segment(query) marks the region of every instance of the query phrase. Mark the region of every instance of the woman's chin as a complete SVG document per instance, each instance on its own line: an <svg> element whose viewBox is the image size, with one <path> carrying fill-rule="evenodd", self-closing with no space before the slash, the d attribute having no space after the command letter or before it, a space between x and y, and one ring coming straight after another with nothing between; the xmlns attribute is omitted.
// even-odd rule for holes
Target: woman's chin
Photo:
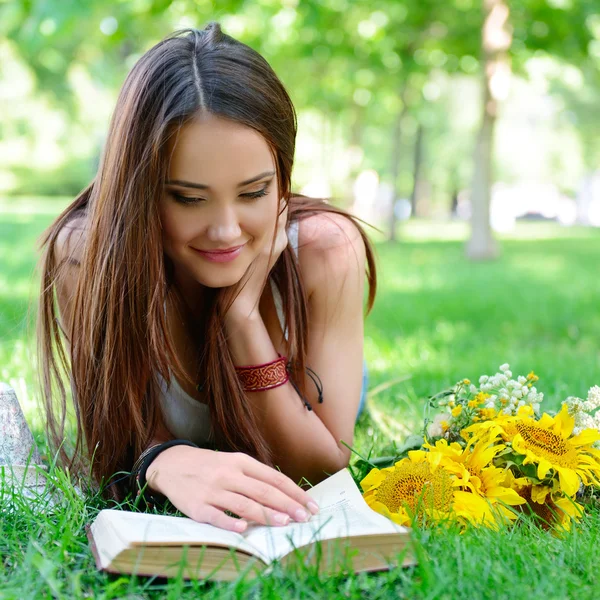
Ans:
<svg viewBox="0 0 600 600"><path fill-rule="evenodd" d="M196 281L205 287L212 288L224 288L234 286L240 282L245 272L241 273L221 273L208 276L204 275L196 278Z"/></svg>

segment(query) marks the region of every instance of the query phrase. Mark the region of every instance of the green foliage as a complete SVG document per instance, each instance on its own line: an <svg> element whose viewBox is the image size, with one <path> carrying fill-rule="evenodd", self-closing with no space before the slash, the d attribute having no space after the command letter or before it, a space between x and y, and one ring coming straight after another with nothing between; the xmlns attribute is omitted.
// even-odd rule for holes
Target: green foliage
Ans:
<svg viewBox="0 0 600 600"><path fill-rule="evenodd" d="M23 195L38 196L42 195L63 196L70 196L74 198L95 176L96 163L92 158L86 158L72 160L55 169L48 171L28 168L24 166L13 168L12 172L17 177L17 182L11 192L18 196Z"/></svg>
<svg viewBox="0 0 600 600"><path fill-rule="evenodd" d="M173 30L188 25L200 27L210 20L221 20L225 30L263 53L288 86L298 109L317 111L325 116L348 146L360 146L365 153L361 168L374 168L396 187L397 195L409 196L414 186L413 151L418 126L424 127L426 155L423 177L446 196L469 185L473 127L459 128L448 117L452 110L443 93L431 92L443 79L480 74L481 0L452 0L440 3L435 0L371 0L362 3L345 0L305 0L294 2L226 0L218 3L213 0L137 0L130 2L39 0L15 0L0 4L0 38L6 38L33 76L35 96L46 98L73 123L83 118L76 99L78 82L72 76L75 68L83 68L97 85L114 95L134 61L151 45ZM579 102L559 85L554 92L566 97L585 145L587 164L593 168L599 129L594 114L589 112L598 102L598 47L600 40L596 0L549 2L542 0L514 0L510 2L513 42L509 53L513 70L525 76L527 62L533 57L548 56L585 70L591 101ZM56 186L51 181L44 193L55 193ZM65 188L74 187L65 170ZM17 185L12 193L33 189ZM4 69L0 62L0 79Z"/></svg>

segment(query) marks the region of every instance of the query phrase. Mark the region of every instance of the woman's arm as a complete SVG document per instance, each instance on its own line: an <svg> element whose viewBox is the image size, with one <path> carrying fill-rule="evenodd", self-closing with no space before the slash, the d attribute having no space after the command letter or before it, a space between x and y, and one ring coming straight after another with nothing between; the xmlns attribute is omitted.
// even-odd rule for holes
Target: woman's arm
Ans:
<svg viewBox="0 0 600 600"><path fill-rule="evenodd" d="M59 268L56 283L56 290L60 321L59 326L70 344L71 327L73 316L73 305L86 236L85 222L83 218L75 218L62 228L57 237L54 249L54 261Z"/></svg>
<svg viewBox="0 0 600 600"><path fill-rule="evenodd" d="M320 377L324 390L324 403L318 404L314 383L307 377L306 390L314 411L307 411L291 383L263 392L252 392L248 394L255 415L264 435L274 451L275 463L295 481L305 476L312 484L323 479L326 473L332 473L348 465L350 451L340 441L352 445L354 425L361 393L363 364L363 297L365 273L365 248L356 226L344 217L328 213L314 216L301 222L299 261L309 300L308 364ZM230 348L236 365L264 364L277 358L277 352L258 310L251 313L230 311L226 321Z"/></svg>

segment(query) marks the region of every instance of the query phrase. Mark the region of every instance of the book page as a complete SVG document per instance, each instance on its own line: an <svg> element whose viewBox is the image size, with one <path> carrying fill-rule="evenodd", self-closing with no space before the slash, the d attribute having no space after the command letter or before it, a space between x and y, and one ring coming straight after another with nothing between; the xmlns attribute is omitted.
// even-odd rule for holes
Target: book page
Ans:
<svg viewBox="0 0 600 600"><path fill-rule="evenodd" d="M403 533L408 530L396 524L374 511L367 505L348 470L344 469L308 491L320 507L320 512L305 523L292 523L283 527L268 527L252 525L243 535L247 542L272 560L281 558L296 548L310 544L316 541L364 535Z"/></svg>
<svg viewBox="0 0 600 600"><path fill-rule="evenodd" d="M108 554L112 555L109 562L122 550L127 547L147 545L160 546L187 545L207 545L232 547L252 554L266 560L261 551L256 549L253 545L247 543L242 535L205 524L198 523L188 518L165 516L106 509L101 511L91 527L94 538L97 542L97 547L103 563ZM119 541L109 547L105 541L109 530L112 530L112 540L116 535ZM116 545L120 546L113 549Z"/></svg>

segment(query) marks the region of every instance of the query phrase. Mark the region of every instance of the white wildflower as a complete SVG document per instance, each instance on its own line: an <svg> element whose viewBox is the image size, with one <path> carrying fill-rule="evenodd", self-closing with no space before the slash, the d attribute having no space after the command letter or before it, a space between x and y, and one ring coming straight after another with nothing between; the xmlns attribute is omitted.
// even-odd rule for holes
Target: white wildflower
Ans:
<svg viewBox="0 0 600 600"><path fill-rule="evenodd" d="M452 417L450 413L440 413L435 416L433 422L428 425L427 429L427 433L428 437L432 438L439 437L443 437L444 431L442 427L442 423L449 423Z"/></svg>
<svg viewBox="0 0 600 600"><path fill-rule="evenodd" d="M591 411L597 409L600 405L600 386L594 386L589 389L587 397L585 404L587 411Z"/></svg>
<svg viewBox="0 0 600 600"><path fill-rule="evenodd" d="M522 385L526 385L527 381L527 378L523 376L519 376L518 378L518 382Z"/></svg>
<svg viewBox="0 0 600 600"><path fill-rule="evenodd" d="M499 368L500 371L503 372L507 371L509 368L509 364L507 363L503 363Z"/></svg>
<svg viewBox="0 0 600 600"><path fill-rule="evenodd" d="M583 409L583 400L577 397L569 396L566 400L562 402L562 405L567 407L569 414L573 415Z"/></svg>
<svg viewBox="0 0 600 600"><path fill-rule="evenodd" d="M478 393L478 389L477 388L475 385L471 384L469 389L470 393L474 395Z"/></svg>
<svg viewBox="0 0 600 600"><path fill-rule="evenodd" d="M485 375L484 375L479 378L479 383L482 384L487 383L489 379L489 376Z"/></svg>

